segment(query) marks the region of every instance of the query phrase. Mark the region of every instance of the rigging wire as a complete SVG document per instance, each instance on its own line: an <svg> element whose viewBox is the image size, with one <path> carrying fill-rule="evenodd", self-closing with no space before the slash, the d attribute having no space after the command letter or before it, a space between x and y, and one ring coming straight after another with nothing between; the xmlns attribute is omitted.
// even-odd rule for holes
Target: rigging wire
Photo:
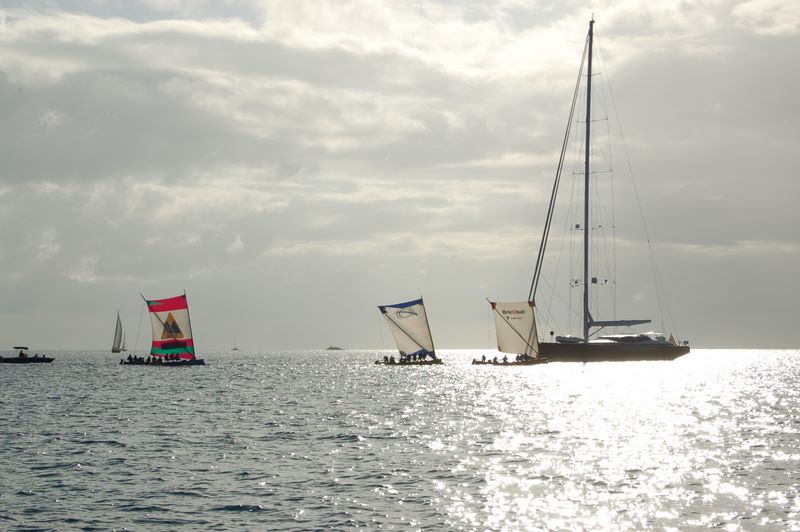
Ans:
<svg viewBox="0 0 800 532"><path fill-rule="evenodd" d="M580 85L580 79L583 71L589 40L587 35L578 75L578 80L573 96L572 103L562 146L556 172L556 178L553 187L550 200L542 237L539 248L534 274L529 292L528 301L535 301L535 295L542 265L544 252L549 235L554 207L562 170L574 113Z"/></svg>
<svg viewBox="0 0 800 532"><path fill-rule="evenodd" d="M138 343L140 332L141 327L142 317L144 313L145 302L143 302L142 305L142 310L140 313L139 319L138 321L136 334L135 341L132 354L135 356L137 347L138 347Z"/></svg>
<svg viewBox="0 0 800 532"><path fill-rule="evenodd" d="M606 80L615 118L622 143L626 164L631 181L638 211L648 248L649 258L652 273L656 287L656 295L657 303L662 319L662 330L664 329L663 324L663 317L666 312L670 325L677 335L678 333L673 317L667 294L656 259L655 254L654 246L651 240L638 189L634 175L632 165L620 119L618 109L611 84L607 76ZM601 61L604 61L601 53Z"/></svg>

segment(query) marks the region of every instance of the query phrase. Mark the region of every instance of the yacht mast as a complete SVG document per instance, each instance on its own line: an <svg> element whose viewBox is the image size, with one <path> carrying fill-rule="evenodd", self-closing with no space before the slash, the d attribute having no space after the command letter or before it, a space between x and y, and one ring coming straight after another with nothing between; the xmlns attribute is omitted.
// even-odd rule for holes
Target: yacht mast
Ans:
<svg viewBox="0 0 800 532"><path fill-rule="evenodd" d="M584 342L588 343L589 339L590 320L589 305L589 193L590 167L590 139L591 105L592 59L593 35L593 28L594 20L592 19L589 26L588 41L587 84L585 131L584 186L584 269L583 282L584 286L583 301L583 330Z"/></svg>

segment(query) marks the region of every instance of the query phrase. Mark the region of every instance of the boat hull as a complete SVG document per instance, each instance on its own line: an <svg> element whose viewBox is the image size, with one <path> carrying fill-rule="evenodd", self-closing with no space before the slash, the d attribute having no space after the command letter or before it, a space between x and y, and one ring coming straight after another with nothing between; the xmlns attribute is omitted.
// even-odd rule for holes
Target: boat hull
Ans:
<svg viewBox="0 0 800 532"><path fill-rule="evenodd" d="M12 363L16 364L39 363L52 363L54 360L54 358L48 357L27 357L23 358L17 357L0 357L0 363Z"/></svg>
<svg viewBox="0 0 800 532"><path fill-rule="evenodd" d="M159 363L141 363L124 361L121 365L141 366L162 367L173 367L196 366L204 366L205 364L204 359L195 359L193 360L167 361Z"/></svg>
<svg viewBox="0 0 800 532"><path fill-rule="evenodd" d="M389 362L385 362L378 360L375 361L375 364L389 366L418 366L439 365L443 364L442 359L438 358L433 360L416 361L408 362L394 362L396 363Z"/></svg>
<svg viewBox="0 0 800 532"><path fill-rule="evenodd" d="M689 346L657 343L548 343L541 342L539 346L539 354L553 362L597 362L620 361L646 361L673 360L690 352Z"/></svg>
<svg viewBox="0 0 800 532"><path fill-rule="evenodd" d="M545 364L550 361L546 358L541 357L532 360L514 361L501 362L503 361L494 362L493 360L486 360L486 361L474 359L472 361L472 365L480 365L503 366L503 367L510 366L529 366L534 365Z"/></svg>

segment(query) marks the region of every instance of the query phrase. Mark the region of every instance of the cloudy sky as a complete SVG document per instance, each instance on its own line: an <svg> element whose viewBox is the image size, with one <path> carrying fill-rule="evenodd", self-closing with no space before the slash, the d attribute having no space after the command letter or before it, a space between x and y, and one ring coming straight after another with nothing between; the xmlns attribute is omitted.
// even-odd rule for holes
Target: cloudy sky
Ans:
<svg viewBox="0 0 800 532"><path fill-rule="evenodd" d="M353 348L392 347L376 306L424 296L437 348L490 348L493 328L485 299L518 300L526 298L589 19L596 17L598 86L609 83L609 123L619 118L637 188L669 308L662 321L647 252L633 251L636 232L621 221L640 212L622 186L627 162L617 156L612 163L619 186L616 256L619 318L653 317L653 328L675 333L699 347L797 347L800 256L798 153L800 105L800 4L791 0L609 1L469 0L164 0L2 1L0 11L0 343L4 349L23 342L40 348L107 349L118 308L132 344L146 345L149 335L139 292L152 299L188 292L198 349L229 349L235 339L246 350L319 348L332 344Z"/></svg>

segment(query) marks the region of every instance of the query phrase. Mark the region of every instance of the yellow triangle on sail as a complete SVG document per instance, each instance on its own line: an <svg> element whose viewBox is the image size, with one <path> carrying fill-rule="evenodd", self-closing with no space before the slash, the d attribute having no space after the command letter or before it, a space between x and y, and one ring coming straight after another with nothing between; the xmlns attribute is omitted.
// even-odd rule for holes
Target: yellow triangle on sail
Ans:
<svg viewBox="0 0 800 532"><path fill-rule="evenodd" d="M169 339L178 339L185 338L181 330L172 314L173 313L169 313L164 323L164 329L161 338L162 340Z"/></svg>

